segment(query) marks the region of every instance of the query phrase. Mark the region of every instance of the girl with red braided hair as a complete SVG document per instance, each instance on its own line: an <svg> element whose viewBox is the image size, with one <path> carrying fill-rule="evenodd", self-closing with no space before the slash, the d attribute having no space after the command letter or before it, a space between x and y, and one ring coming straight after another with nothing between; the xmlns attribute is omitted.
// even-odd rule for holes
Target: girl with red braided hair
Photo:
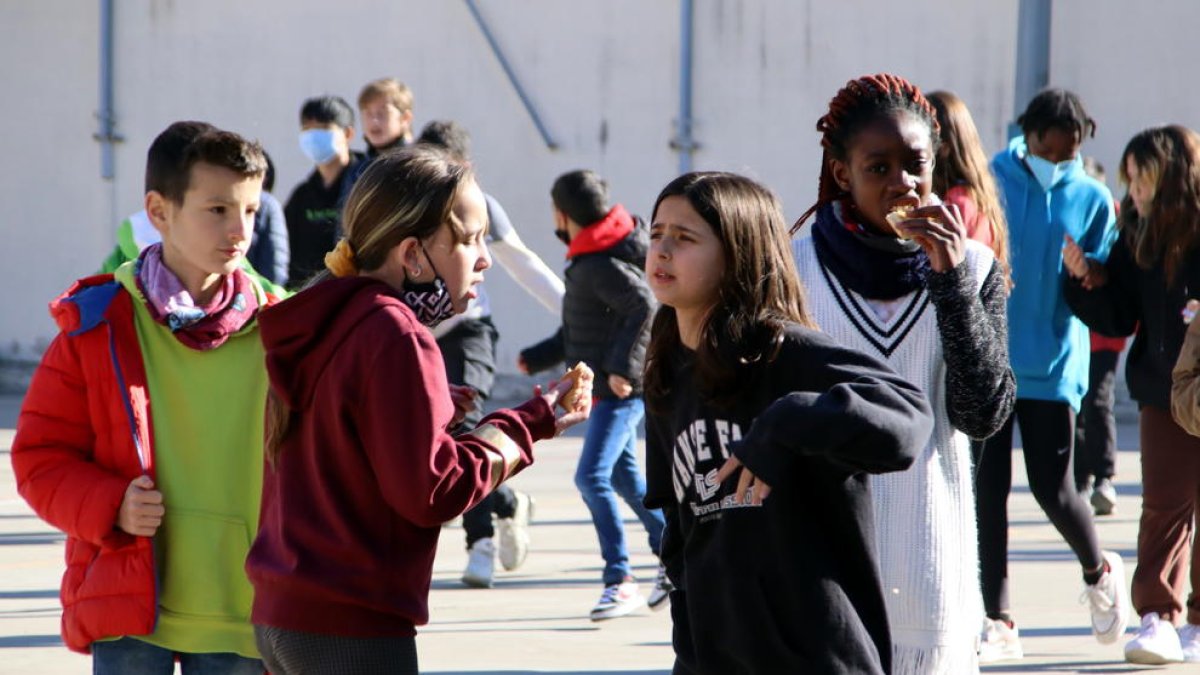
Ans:
<svg viewBox="0 0 1200 675"><path fill-rule="evenodd" d="M969 239L958 207L943 203L931 190L940 134L934 110L916 86L898 76L883 74L853 79L832 99L828 112L817 121L823 152L817 203L797 222L797 228L815 213L810 237L794 241L793 252L815 322L839 344L875 354L924 391L934 410L934 432L908 471L871 476L878 557L893 646L892 672L899 675L978 673L977 633L984 616L979 584L969 438L983 439L995 432L1011 412L1016 388L1007 358L1005 273L988 247Z"/></svg>

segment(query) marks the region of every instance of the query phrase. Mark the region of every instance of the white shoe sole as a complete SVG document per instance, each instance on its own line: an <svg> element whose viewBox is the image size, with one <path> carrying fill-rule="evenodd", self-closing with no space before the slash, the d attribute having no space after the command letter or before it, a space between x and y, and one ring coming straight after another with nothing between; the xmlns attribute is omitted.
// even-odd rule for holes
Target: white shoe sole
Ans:
<svg viewBox="0 0 1200 675"><path fill-rule="evenodd" d="M473 588L493 588L493 580L470 575L464 575L460 580L467 586Z"/></svg>
<svg viewBox="0 0 1200 675"><path fill-rule="evenodd" d="M1125 658L1126 662L1143 665L1163 665L1182 662L1182 658L1175 660L1153 651L1139 648L1125 650Z"/></svg>
<svg viewBox="0 0 1200 675"><path fill-rule="evenodd" d="M1019 650L1015 651L1011 651L995 654L986 654L981 652L979 655L979 662L982 664L988 664L1012 661L1021 660L1024 658L1023 652Z"/></svg>

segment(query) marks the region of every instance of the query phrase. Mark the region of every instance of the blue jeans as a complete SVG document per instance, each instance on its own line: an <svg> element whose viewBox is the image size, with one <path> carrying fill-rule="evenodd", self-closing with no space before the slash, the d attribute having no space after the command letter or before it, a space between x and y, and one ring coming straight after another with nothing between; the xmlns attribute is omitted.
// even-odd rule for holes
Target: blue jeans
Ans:
<svg viewBox="0 0 1200 675"><path fill-rule="evenodd" d="M93 675L170 675L174 673L176 652L130 637L124 637L113 641L96 642L92 644ZM247 658L234 653L178 653L182 675L262 675L266 670L261 660Z"/></svg>
<svg viewBox="0 0 1200 675"><path fill-rule="evenodd" d="M640 398L616 399L598 399L594 404L575 476L575 483L591 513L605 563L603 581L605 585L618 583L631 574L623 526L616 495L620 496L633 510L648 532L650 549L658 555L665 522L660 510L648 510L642 503L646 490L645 481L637 464L636 447L638 425L644 414L644 404Z"/></svg>

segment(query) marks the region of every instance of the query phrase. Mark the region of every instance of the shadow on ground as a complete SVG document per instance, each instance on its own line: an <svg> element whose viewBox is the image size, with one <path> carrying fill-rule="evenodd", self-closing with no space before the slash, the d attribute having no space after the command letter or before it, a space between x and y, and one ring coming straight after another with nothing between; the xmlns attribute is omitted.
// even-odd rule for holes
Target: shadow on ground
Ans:
<svg viewBox="0 0 1200 675"><path fill-rule="evenodd" d="M9 648L61 647L63 644L59 635L18 635L16 636L0 636L0 649Z"/></svg>

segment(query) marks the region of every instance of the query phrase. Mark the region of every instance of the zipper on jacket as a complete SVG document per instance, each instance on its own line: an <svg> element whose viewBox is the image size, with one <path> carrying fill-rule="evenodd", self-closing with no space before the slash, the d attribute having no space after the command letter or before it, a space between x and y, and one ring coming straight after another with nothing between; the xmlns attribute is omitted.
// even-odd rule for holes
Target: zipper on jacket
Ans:
<svg viewBox="0 0 1200 675"><path fill-rule="evenodd" d="M111 325L108 320L104 318L104 323L108 332L109 347L114 369L121 392L121 398L129 423L132 437L143 473L149 474L150 462L141 441L136 420L131 401L129 400L127 384L120 365L115 343L115 335Z"/></svg>
<svg viewBox="0 0 1200 675"><path fill-rule="evenodd" d="M145 475L149 474L150 461L141 442L132 403L129 398L127 384L122 371L117 353L115 341L115 334L111 324L106 318L102 320L108 332L110 355L121 392L121 398L128 420L133 440L142 470ZM157 550L153 543L149 543L153 582L153 594L154 600L153 619L150 625L150 633L156 629L160 611L158 600L161 596L161 581L158 574ZM143 537L136 537L139 541Z"/></svg>

